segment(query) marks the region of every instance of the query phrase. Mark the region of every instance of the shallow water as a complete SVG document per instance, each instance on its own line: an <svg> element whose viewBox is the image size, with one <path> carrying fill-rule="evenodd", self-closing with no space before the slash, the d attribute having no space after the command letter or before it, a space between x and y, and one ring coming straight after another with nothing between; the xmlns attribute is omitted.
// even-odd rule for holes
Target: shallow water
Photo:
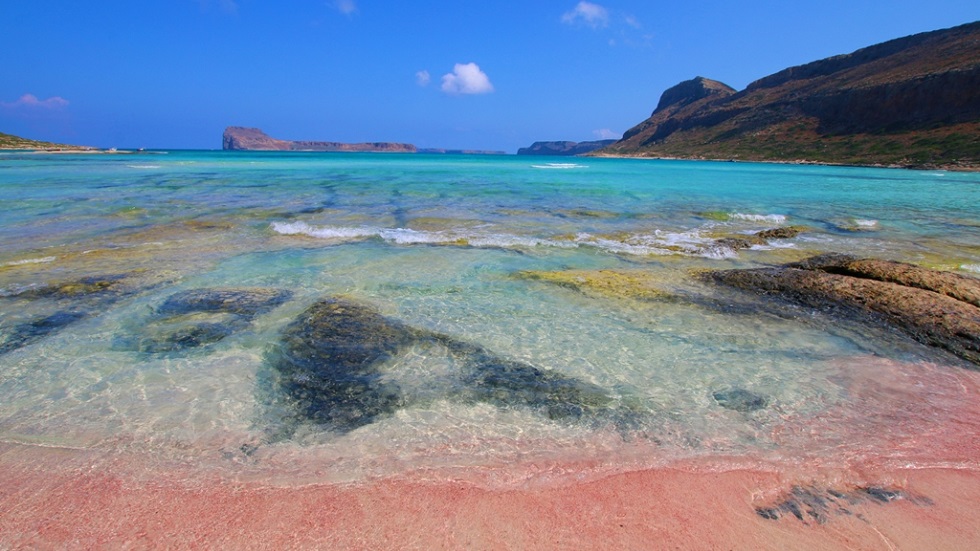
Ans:
<svg viewBox="0 0 980 551"><path fill-rule="evenodd" d="M0 441L50 446L135 451L242 477L282 482L351 481L410 472L475 473L497 484L588 474L552 472L557 462L587 464L596 474L663 465L684 458L723 458L729 462L792 464L802 458L839 468L862 464L976 466L977 458L954 450L953 442L979 434L980 377L952 357L884 331L839 322L798 308L763 303L698 282L694 272L781 263L828 251L906 261L974 276L980 267L980 174L833 167L634 160L415 155L238 153L171 151L129 155L0 155L0 397ZM399 390L399 407L349 432L333 430L299 416L274 367L284 330L314 302L344 296L423 336L376 365L378 380ZM500 358L601 389L608 403L584 415L558 420L519 401L466 399L465 362L445 342L466 343ZM290 300L253 316L197 311L168 319L159 308L177 292L218 288L290 290ZM806 226L800 235L736 250L716 240L789 225ZM563 274L628 274L650 286L639 295L629 282L599 288L550 278ZM154 338L176 327L216 330L155 344ZM724 406L727 396L750 396L742 408ZM529 466L517 474L502 468L517 463Z"/></svg>

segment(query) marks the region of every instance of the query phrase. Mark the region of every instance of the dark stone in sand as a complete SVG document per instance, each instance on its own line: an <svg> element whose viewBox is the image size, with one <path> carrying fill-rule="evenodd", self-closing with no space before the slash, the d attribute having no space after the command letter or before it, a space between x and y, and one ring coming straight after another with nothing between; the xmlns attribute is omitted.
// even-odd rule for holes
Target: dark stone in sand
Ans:
<svg viewBox="0 0 980 551"><path fill-rule="evenodd" d="M715 401L721 406L728 409L744 413L747 413L763 409L768 406L769 400L765 397L740 388L734 388L725 390L717 391L712 394Z"/></svg>
<svg viewBox="0 0 980 551"><path fill-rule="evenodd" d="M806 231L806 227L802 226L789 226L785 227L782 227L764 230L754 233L755 237L766 240L771 239L786 239L793 238Z"/></svg>
<svg viewBox="0 0 980 551"><path fill-rule="evenodd" d="M0 345L0 354L14 350L35 342L68 326L86 317L86 314L75 311L58 311L53 314L14 326L8 333L6 338Z"/></svg>
<svg viewBox="0 0 980 551"><path fill-rule="evenodd" d="M914 495L899 489L892 489L875 486L857 488L847 491L795 486L789 493L770 506L755 508L756 513L761 517L770 520L777 520L788 514L803 522L812 521L822 524L828 521L832 515L853 515L852 507L871 503L876 504L884 504L899 500L906 500L917 505L927 506L933 503L927 498Z"/></svg>
<svg viewBox="0 0 980 551"><path fill-rule="evenodd" d="M279 386L293 401L298 412L302 417L339 432L347 432L372 422L406 404L398 386L383 379L382 364L410 345L443 345L461 365L457 399L483 401L502 407L517 406L542 410L552 419L576 418L609 403L610 399L597 387L572 378L500 357L477 345L463 342L448 336L411 327L382 315L370 307L343 298L327 298L314 304L284 330L280 350L271 363L280 376Z"/></svg>
<svg viewBox="0 0 980 551"><path fill-rule="evenodd" d="M917 341L943 349L980 366L980 308L976 304L978 280L901 263L875 260L860 260L840 255L825 255L781 267L709 272L703 277L733 287L782 298L838 315L874 323L885 323L900 330Z"/></svg>
<svg viewBox="0 0 980 551"><path fill-rule="evenodd" d="M138 348L140 352L156 353L173 352L198 347L217 342L234 333L247 324L215 323L197 323L184 326L180 326L160 336L146 337L140 339Z"/></svg>

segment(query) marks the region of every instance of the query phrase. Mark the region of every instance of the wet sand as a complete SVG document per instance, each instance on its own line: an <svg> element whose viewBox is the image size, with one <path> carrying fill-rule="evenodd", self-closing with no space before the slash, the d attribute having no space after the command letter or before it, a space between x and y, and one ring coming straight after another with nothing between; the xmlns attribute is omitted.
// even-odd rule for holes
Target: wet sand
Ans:
<svg viewBox="0 0 980 551"><path fill-rule="evenodd" d="M275 486L158 462L147 456L0 443L0 549L185 548L298 549L928 549L980 549L980 519L975 506L980 500L980 471L933 468L875 472L872 477L902 491L902 497L886 500L861 499L818 520L806 515L802 521L789 514L773 521L755 511L779 503L795 485L853 491L856 478L810 471L803 465L793 474L762 468L719 471L706 461L620 474L579 482L567 476L560 482L505 489L483 487L459 480L434 481L411 475L348 485Z"/></svg>

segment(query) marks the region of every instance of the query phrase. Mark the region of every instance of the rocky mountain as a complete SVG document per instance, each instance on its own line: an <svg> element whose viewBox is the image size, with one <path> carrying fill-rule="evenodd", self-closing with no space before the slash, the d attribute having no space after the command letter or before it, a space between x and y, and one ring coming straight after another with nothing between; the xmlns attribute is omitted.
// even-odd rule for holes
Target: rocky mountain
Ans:
<svg viewBox="0 0 980 551"><path fill-rule="evenodd" d="M312 141L291 141L272 138L257 128L250 128L231 126L224 130L222 148L226 150L259 151L328 151L351 152L416 152L416 147L411 144L387 142L351 143Z"/></svg>
<svg viewBox="0 0 980 551"><path fill-rule="evenodd" d="M517 153L519 155L543 155L566 156L582 155L611 145L618 140L601 140L599 141L576 142L572 141L539 141L526 148L520 148Z"/></svg>
<svg viewBox="0 0 980 551"><path fill-rule="evenodd" d="M625 133L622 139L599 153L637 156L892 165L980 168L980 21L957 27L909 36L796 67L789 68L751 83L745 90L737 91L719 82L700 77L679 84L665 91L651 116Z"/></svg>

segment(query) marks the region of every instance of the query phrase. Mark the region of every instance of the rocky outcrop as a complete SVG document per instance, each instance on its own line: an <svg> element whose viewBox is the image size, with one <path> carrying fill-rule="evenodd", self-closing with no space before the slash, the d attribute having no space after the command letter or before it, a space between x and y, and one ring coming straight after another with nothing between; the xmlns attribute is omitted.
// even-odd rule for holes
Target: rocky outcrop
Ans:
<svg viewBox="0 0 980 551"><path fill-rule="evenodd" d="M292 403L298 417L337 432L345 433L389 415L409 404L410 398L385 370L385 363L410 347L439 347L461 367L452 381L438 381L448 389L446 397L464 401L486 402L503 407L527 407L541 412L553 419L575 419L588 412L594 413L612 402L602 389L580 380L499 356L478 345L410 326L385 316L369 306L340 297L331 297L316 302L286 328L272 366L279 376L279 387Z"/></svg>
<svg viewBox="0 0 980 551"><path fill-rule="evenodd" d="M875 323L884 323L901 331L919 342L942 348L980 367L980 280L946 272L939 272L907 264L869 259L858 259L843 255L824 255L780 267L710 272L704 276L709 280L738 288L781 298L830 313Z"/></svg>
<svg viewBox="0 0 980 551"><path fill-rule="evenodd" d="M520 148L517 153L519 155L538 155L561 156L572 156L585 154L610 145L618 140L600 140L598 141L575 142L573 141L542 141L534 142L531 146L524 148Z"/></svg>
<svg viewBox="0 0 980 551"><path fill-rule="evenodd" d="M352 143L313 141L289 141L272 138L257 128L250 128L231 126L226 128L223 135L222 148L226 150L247 151L325 151L348 152L416 152L416 147L411 144L388 142Z"/></svg>
<svg viewBox="0 0 980 551"><path fill-rule="evenodd" d="M666 90L651 117L624 133L624 139L605 149L603 153L670 157L788 161L801 160L855 164L893 164L909 166L949 165L980 168L980 141L974 139L980 129L980 22L949 29L914 35L782 71L760 79L738 93L725 85L699 77Z"/></svg>

